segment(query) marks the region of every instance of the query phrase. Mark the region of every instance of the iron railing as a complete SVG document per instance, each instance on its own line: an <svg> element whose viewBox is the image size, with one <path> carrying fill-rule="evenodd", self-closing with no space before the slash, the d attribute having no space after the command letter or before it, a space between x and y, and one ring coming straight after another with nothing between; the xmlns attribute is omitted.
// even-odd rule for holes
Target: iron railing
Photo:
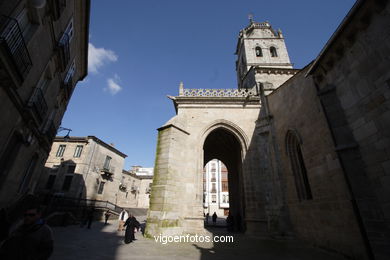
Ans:
<svg viewBox="0 0 390 260"><path fill-rule="evenodd" d="M40 88L36 88L31 98L30 99L28 106L32 108L37 116L38 116L39 120L43 120L48 110L48 107L44 97L44 95L41 89Z"/></svg>
<svg viewBox="0 0 390 260"><path fill-rule="evenodd" d="M69 41L70 43L69 36L67 33L64 33L60 40L59 39L58 46L59 64L61 71L62 72L65 70L70 60L70 48Z"/></svg>
<svg viewBox="0 0 390 260"><path fill-rule="evenodd" d="M5 53L9 58L10 62L16 70L16 72L22 81L24 80L32 66L32 62L27 48L24 39L22 32L16 19L2 15L0 17L0 47Z"/></svg>
<svg viewBox="0 0 390 260"><path fill-rule="evenodd" d="M75 216L82 217L83 213L87 208L91 208L109 210L118 214L124 209L113 203L108 201L77 198L68 197L55 195L56 194L40 194L40 199L42 204L46 206L45 213L46 216L54 212L73 212Z"/></svg>
<svg viewBox="0 0 390 260"><path fill-rule="evenodd" d="M114 174L115 172L115 167L108 165L103 164L102 168L101 166L101 171L104 172L111 174Z"/></svg>

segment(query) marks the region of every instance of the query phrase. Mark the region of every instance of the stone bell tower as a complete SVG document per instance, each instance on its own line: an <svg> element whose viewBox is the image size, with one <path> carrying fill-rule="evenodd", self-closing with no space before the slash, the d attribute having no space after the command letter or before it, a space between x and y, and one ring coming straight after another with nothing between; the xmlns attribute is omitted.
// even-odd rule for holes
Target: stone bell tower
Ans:
<svg viewBox="0 0 390 260"><path fill-rule="evenodd" d="M256 87L254 82L263 83L268 93L277 88L297 72L294 70L290 61L285 43L281 30L275 31L268 22L257 23L250 19L250 24L239 32L238 40L235 54L237 55L236 68L238 84L239 89L245 88L250 90ZM258 95L259 90L254 89Z"/></svg>

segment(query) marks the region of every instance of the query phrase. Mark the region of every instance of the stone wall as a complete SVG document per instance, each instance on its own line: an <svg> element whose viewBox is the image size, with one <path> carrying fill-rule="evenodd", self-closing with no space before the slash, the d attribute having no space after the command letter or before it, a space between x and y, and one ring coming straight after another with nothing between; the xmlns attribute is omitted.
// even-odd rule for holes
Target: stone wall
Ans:
<svg viewBox="0 0 390 260"><path fill-rule="evenodd" d="M268 96L270 113L273 118L273 123L280 161L285 181L287 203L294 231L298 237L319 246L357 257L365 254L362 239L351 201L351 199L341 166L334 148L333 141L312 80L304 77L305 69ZM289 130L297 132L301 142L301 149L313 198L308 200L299 200L297 194L296 183L292 169L291 162L286 149L286 135Z"/></svg>

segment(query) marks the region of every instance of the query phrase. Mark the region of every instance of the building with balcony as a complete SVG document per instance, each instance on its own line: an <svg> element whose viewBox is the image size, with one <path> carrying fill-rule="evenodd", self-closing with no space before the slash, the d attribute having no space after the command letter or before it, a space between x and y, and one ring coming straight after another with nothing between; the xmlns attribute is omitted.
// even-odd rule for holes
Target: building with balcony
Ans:
<svg viewBox="0 0 390 260"><path fill-rule="evenodd" d="M23 197L28 193L34 193L40 175L51 148L52 143L77 82L85 78L87 71L89 27L90 1L60 0L44 0L38 1L16 0L16 1L0 1L0 119L1 123L0 134L0 207L6 207Z"/></svg>
<svg viewBox="0 0 390 260"><path fill-rule="evenodd" d="M122 175L122 187L121 189L122 193L119 193L118 199L118 204L120 207L131 208L149 208L150 195L151 191L151 187L153 180L153 172L154 168L145 168L141 166L133 166L129 171L123 170Z"/></svg>
<svg viewBox="0 0 390 260"><path fill-rule="evenodd" d="M204 168L203 179L203 189L204 193L203 198L203 206L205 214L209 213L210 217L215 211L218 216L227 216L229 212L229 200L228 177L228 172L226 167L220 160L214 159L209 161Z"/></svg>
<svg viewBox="0 0 390 260"><path fill-rule="evenodd" d="M52 196L52 195L65 197L108 201L117 205L120 194L122 179L122 170L124 165L124 161L127 156L115 148L112 144L108 144L94 136L88 136L86 137L71 137L68 139L61 137L55 137L51 151L45 165L46 171L42 174L39 182L38 193L47 196Z"/></svg>

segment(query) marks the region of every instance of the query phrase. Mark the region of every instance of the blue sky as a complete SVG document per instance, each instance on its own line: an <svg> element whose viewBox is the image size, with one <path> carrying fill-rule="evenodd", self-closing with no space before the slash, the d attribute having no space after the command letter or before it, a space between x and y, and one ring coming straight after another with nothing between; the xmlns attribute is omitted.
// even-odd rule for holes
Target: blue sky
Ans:
<svg viewBox="0 0 390 260"><path fill-rule="evenodd" d="M301 68L315 58L354 3L354 0L275 0L271 1L255 0L200 0L196 1L178 0L154 0L132 1L122 0L104 1L100 0L91 2L89 65L89 73L85 80L77 85L62 122L62 127L72 128L71 136L81 136L94 135L108 143L114 143L115 147L127 155L125 169L129 169L131 165L140 165L153 168L157 138L157 129L176 114L172 102L165 95L177 95L179 82L183 80L185 88L236 88L235 57L234 53L239 30L248 25L248 14L252 13L256 22L269 21L274 29L280 28L284 35L290 58L295 68Z"/></svg>

